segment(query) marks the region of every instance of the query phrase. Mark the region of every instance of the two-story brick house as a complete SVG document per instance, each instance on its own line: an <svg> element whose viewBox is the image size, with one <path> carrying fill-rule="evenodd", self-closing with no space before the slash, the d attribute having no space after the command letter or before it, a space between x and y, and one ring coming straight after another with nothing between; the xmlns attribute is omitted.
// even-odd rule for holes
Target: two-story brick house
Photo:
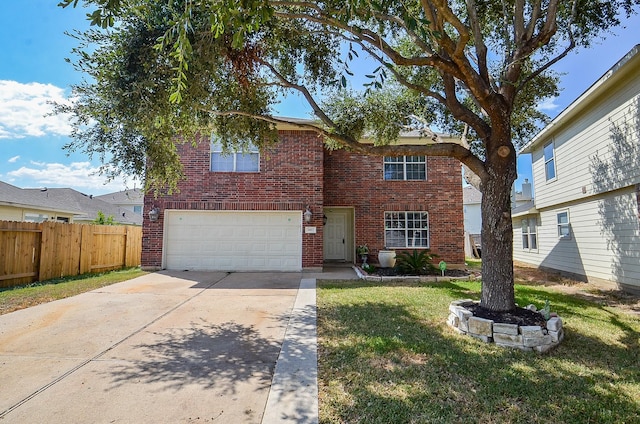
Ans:
<svg viewBox="0 0 640 424"><path fill-rule="evenodd" d="M327 150L316 133L283 126L279 128L280 142L268 150L221 155L219 145L204 139L196 146L186 144L179 147L186 176L179 186L179 192L169 196L146 195L142 261L143 268L155 269L251 271L264 270L297 271L304 269L321 269L325 261L356 262L355 248L359 245L369 245L371 262L376 262L377 251L385 247L397 249L429 249L452 266L464 265L461 166L456 159L437 157L410 157L388 158L361 155L341 150ZM401 138L401 143L426 143L426 139L408 135ZM150 220L149 211L155 208L159 213L157 220Z"/></svg>

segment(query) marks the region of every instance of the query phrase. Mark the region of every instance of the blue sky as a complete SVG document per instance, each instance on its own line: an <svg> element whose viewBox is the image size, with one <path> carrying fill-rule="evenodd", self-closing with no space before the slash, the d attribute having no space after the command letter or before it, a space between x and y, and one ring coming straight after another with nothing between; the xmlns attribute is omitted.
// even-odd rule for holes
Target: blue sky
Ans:
<svg viewBox="0 0 640 424"><path fill-rule="evenodd" d="M75 40L65 35L65 31L89 28L85 17L86 9L62 9L56 6L59 0L1 0L0 5L0 37L2 48L0 52L0 180L24 188L53 187L70 187L87 194L97 195L141 185L133 181L116 181L106 184L105 178L96 174L99 164L98 159L91 160L81 152L68 154L62 147L67 143L70 128L64 116L47 117L51 101L64 102L70 94L70 85L79 82L82 78L65 59L76 44ZM640 43L637 29L640 25L640 18L635 16L604 39L595 41L592 49L575 52L557 65L556 70L567 74L562 78L560 97L549 101L543 108L553 117L558 114L602 75L636 44ZM278 106L279 115L309 118L309 108L298 98L290 98ZM518 189L524 177L531 179L530 157L526 156L518 161Z"/></svg>

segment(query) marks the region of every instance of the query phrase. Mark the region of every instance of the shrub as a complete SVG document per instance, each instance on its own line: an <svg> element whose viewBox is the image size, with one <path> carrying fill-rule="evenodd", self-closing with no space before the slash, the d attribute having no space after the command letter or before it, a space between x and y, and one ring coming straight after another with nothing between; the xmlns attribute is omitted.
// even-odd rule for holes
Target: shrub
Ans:
<svg viewBox="0 0 640 424"><path fill-rule="evenodd" d="M432 261L437 255L432 254L428 249L419 251L414 249L413 252L402 252L397 255L397 262L396 267L399 272L408 275L421 275L435 273L437 269L432 263Z"/></svg>

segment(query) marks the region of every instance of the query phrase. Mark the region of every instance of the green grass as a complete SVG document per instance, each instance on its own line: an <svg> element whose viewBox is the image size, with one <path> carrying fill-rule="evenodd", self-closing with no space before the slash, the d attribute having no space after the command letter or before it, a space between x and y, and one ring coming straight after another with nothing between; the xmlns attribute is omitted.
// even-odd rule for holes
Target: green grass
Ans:
<svg viewBox="0 0 640 424"><path fill-rule="evenodd" d="M0 315L39 304L72 296L143 275L147 273L137 268L130 268L128 269L95 274L86 274L79 276L59 278L17 287L0 289Z"/></svg>
<svg viewBox="0 0 640 424"><path fill-rule="evenodd" d="M321 282L318 291L319 376L320 390L320 423L640 423L640 320L637 315L540 286L516 286L517 302L522 305L533 303L541 307L548 298L565 323L566 338L556 349L545 355L502 348L454 333L445 323L450 301L462 298L479 299L480 282L422 283L402 282L382 283L352 282Z"/></svg>

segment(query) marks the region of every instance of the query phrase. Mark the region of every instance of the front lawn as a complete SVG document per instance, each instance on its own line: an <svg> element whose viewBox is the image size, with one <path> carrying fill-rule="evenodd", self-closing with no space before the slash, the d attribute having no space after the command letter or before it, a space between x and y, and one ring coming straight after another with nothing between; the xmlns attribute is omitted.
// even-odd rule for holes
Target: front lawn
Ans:
<svg viewBox="0 0 640 424"><path fill-rule="evenodd" d="M454 333L446 324L449 303L455 299L468 298L479 299L480 282L420 283L410 282L376 283L359 281L345 282L319 282L318 308L320 419L322 423L640 423L640 316L604 301L593 301L538 285L516 285L517 302L521 305L533 303L542 307L547 298L565 323L566 338L558 348L545 355L502 348Z"/></svg>

